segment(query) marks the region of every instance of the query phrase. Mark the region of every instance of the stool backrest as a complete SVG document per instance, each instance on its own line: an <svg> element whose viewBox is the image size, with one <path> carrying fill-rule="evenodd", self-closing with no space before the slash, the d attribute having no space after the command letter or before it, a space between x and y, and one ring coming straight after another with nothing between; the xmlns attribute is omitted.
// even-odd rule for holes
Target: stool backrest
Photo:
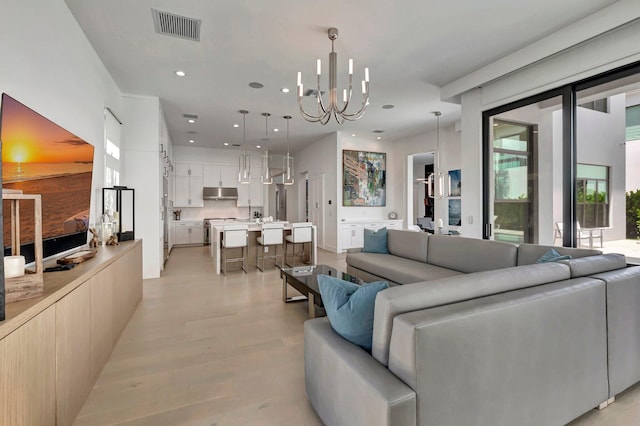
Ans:
<svg viewBox="0 0 640 426"><path fill-rule="evenodd" d="M248 238L248 225L230 225L224 227L223 234L222 245L226 248L244 247L247 246Z"/></svg>
<svg viewBox="0 0 640 426"><path fill-rule="evenodd" d="M283 243L283 232L284 224L280 223L266 223L262 225L262 245L274 245Z"/></svg>
<svg viewBox="0 0 640 426"><path fill-rule="evenodd" d="M292 228L291 233L292 243L312 242L312 223L308 222L304 222L300 223L291 223Z"/></svg>

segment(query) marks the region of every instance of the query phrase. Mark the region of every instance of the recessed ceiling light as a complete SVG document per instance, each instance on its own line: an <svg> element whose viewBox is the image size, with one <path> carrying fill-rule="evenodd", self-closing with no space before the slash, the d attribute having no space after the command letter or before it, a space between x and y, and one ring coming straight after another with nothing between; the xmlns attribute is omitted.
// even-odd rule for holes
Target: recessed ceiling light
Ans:
<svg viewBox="0 0 640 426"><path fill-rule="evenodd" d="M192 138L191 140L190 138L189 143L194 143L195 142Z"/></svg>
<svg viewBox="0 0 640 426"><path fill-rule="evenodd" d="M274 128L273 131L273 132L277 132L280 130L278 128Z"/></svg>
<svg viewBox="0 0 640 426"><path fill-rule="evenodd" d="M282 88L279 90L283 93L289 93L290 91L291 90L285 87L283 88Z"/></svg>
<svg viewBox="0 0 640 426"><path fill-rule="evenodd" d="M251 82L250 81L249 86L256 89L262 88L265 86L261 83L257 82Z"/></svg>
<svg viewBox="0 0 640 426"><path fill-rule="evenodd" d="M382 108L385 109L393 109L395 106L391 104L385 104L387 105L383 105Z"/></svg>
<svg viewBox="0 0 640 426"><path fill-rule="evenodd" d="M357 135L355 134L350 135L353 137L354 137Z"/></svg>
<svg viewBox="0 0 640 426"><path fill-rule="evenodd" d="M189 118L188 123L194 124L192 123L195 123L195 119L190 119Z"/></svg>
<svg viewBox="0 0 640 426"><path fill-rule="evenodd" d="M381 137L379 136L378 135L377 140L381 140Z"/></svg>
<svg viewBox="0 0 640 426"><path fill-rule="evenodd" d="M226 142L222 145L227 146L229 146L229 144L230 143Z"/></svg>
<svg viewBox="0 0 640 426"><path fill-rule="evenodd" d="M175 74L180 77L182 77L186 76L186 73L185 72L181 70L177 70L176 72L175 70Z"/></svg>
<svg viewBox="0 0 640 426"><path fill-rule="evenodd" d="M256 145L256 148L260 149L261 147L261 145Z"/></svg>
<svg viewBox="0 0 640 426"><path fill-rule="evenodd" d="M233 126L234 128L238 128L239 126L239 124L234 123Z"/></svg>

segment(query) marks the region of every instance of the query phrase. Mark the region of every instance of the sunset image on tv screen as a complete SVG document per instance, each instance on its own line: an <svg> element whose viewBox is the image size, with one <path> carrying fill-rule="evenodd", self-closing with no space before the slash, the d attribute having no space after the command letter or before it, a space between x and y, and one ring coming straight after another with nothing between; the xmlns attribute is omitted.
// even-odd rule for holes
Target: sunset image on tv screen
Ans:
<svg viewBox="0 0 640 426"><path fill-rule="evenodd" d="M0 123L0 139L2 143L2 188L22 190L26 194L42 194L43 229L43 239L85 231L88 227L94 147L4 93L2 100L2 115ZM34 238L33 209L33 202L23 201L20 205L20 220L21 244L32 242ZM4 201L3 207L4 225L4 245L8 247L11 243L10 229L11 217L9 201Z"/></svg>

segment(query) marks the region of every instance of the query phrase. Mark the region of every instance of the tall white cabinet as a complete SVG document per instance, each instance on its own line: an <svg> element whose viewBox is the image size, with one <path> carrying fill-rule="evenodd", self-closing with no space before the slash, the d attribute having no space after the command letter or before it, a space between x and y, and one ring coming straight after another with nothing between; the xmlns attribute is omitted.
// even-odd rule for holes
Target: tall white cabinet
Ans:
<svg viewBox="0 0 640 426"><path fill-rule="evenodd" d="M204 207L203 194L203 168L202 164L179 163L175 163L174 170L174 207Z"/></svg>

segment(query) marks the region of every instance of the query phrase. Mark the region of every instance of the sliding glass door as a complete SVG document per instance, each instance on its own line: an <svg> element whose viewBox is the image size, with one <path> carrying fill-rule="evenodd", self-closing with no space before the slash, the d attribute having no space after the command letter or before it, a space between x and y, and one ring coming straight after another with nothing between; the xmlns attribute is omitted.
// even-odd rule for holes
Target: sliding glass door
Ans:
<svg viewBox="0 0 640 426"><path fill-rule="evenodd" d="M637 224L640 217L640 210L632 206L640 206L640 167L636 164L640 154L640 64L633 64L604 74L483 112L483 200L484 238L521 243L573 246L588 244L593 247L635 239L640 233Z"/></svg>
<svg viewBox="0 0 640 426"><path fill-rule="evenodd" d="M485 229L485 238L516 243L533 243L552 244L554 235L554 210L561 216L561 198L557 193L561 189L562 135L562 97L554 93L545 96L537 97L529 101L507 106L485 113L485 126L486 136L485 151L485 216L488 220ZM554 146L554 141L560 141L558 147Z"/></svg>

